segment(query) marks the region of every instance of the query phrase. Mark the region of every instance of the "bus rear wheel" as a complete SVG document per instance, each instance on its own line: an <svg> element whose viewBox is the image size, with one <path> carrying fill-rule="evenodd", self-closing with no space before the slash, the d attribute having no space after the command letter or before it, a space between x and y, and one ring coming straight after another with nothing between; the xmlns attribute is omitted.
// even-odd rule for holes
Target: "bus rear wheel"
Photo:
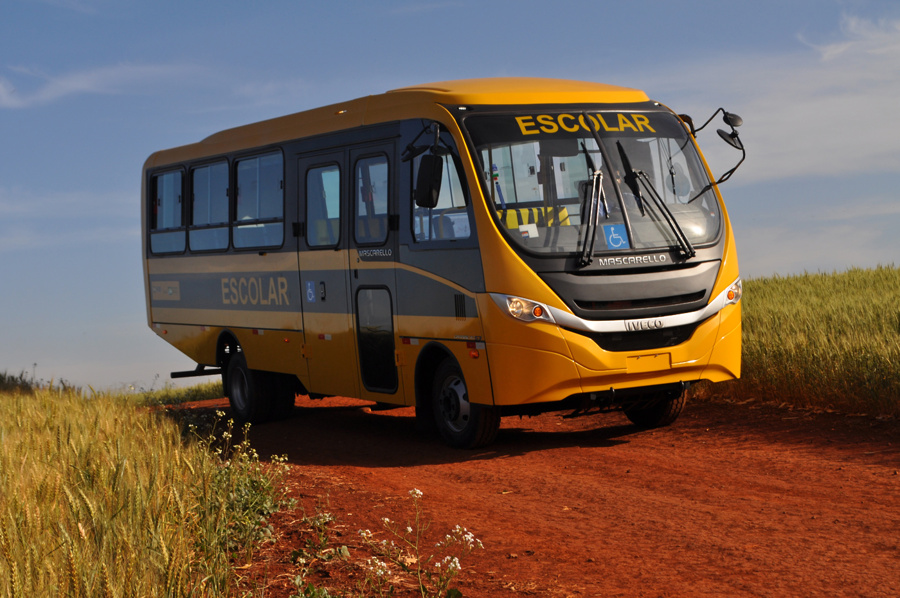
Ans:
<svg viewBox="0 0 900 598"><path fill-rule="evenodd" d="M643 429L653 429L667 426L673 423L679 416L683 410L686 401L685 392L681 389L649 393L636 402L623 409L625 415L636 426Z"/></svg>
<svg viewBox="0 0 900 598"><path fill-rule="evenodd" d="M455 361L448 358L443 361L437 369L433 387L433 411L438 431L445 442L451 446L458 448L473 448L486 445L495 440L500 424L499 410L492 406L470 403L463 374Z"/></svg>
<svg viewBox="0 0 900 598"><path fill-rule="evenodd" d="M229 359L226 371L225 382L225 388L235 420L242 423L259 423L268 419L271 408L265 382L261 374L248 368L246 360L241 352L237 352Z"/></svg>

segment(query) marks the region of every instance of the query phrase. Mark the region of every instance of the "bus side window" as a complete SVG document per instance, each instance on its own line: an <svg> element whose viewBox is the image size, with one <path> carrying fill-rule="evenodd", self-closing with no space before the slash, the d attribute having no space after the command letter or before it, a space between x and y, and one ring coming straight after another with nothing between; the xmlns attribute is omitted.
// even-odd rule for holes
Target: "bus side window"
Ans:
<svg viewBox="0 0 900 598"><path fill-rule="evenodd" d="M308 171L306 182L306 202L307 242L310 247L331 247L336 246L340 238L340 219L341 215L340 204L340 169L338 165L333 164L325 166L313 168Z"/></svg>
<svg viewBox="0 0 900 598"><path fill-rule="evenodd" d="M382 244L388 237L388 212L389 200L388 195L389 187L387 158L382 156L361 159L357 162L355 187L356 191L356 214L355 237L358 244Z"/></svg>
<svg viewBox="0 0 900 598"><path fill-rule="evenodd" d="M228 218L229 199L228 194L228 161L222 161L192 169L191 178L192 199L189 243L192 251L222 250L227 249L229 241Z"/></svg>
<svg viewBox="0 0 900 598"><path fill-rule="evenodd" d="M418 242L469 238L471 231L466 196L452 155L446 155L442 157L443 165L443 173L440 192L436 208L423 208L412 203L414 237ZM415 159L413 171L417 174L421 161L421 156ZM417 180L414 174L413 181Z"/></svg>
<svg viewBox="0 0 900 598"><path fill-rule="evenodd" d="M183 226L183 176L181 171L177 170L152 176L151 180L150 231L150 248L152 253L174 253L183 252L185 248L185 232Z"/></svg>
<svg viewBox="0 0 900 598"><path fill-rule="evenodd" d="M236 199L234 235L234 246L240 248L253 247L282 246L284 229L283 220L284 210L283 187L283 160L280 152L268 154L238 161L236 172Z"/></svg>

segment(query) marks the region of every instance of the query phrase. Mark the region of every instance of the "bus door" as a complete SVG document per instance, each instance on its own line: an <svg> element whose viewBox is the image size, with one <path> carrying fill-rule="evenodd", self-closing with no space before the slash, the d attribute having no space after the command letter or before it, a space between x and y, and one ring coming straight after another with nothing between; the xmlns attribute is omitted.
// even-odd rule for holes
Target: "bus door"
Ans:
<svg viewBox="0 0 900 598"><path fill-rule="evenodd" d="M310 393L320 394L359 397L356 339L350 300L347 211L345 200L349 186L348 173L346 169L346 153L341 151L299 157L299 219L303 233L298 254L303 311L304 339L303 353L309 367Z"/></svg>
<svg viewBox="0 0 900 598"><path fill-rule="evenodd" d="M395 262L397 251L396 169L393 144L379 144L353 149L350 153L351 242L356 252L351 251L350 278L353 310L356 316L356 330L361 390L360 398L380 402L403 403L403 393L399 381L396 357L394 317L397 312Z"/></svg>

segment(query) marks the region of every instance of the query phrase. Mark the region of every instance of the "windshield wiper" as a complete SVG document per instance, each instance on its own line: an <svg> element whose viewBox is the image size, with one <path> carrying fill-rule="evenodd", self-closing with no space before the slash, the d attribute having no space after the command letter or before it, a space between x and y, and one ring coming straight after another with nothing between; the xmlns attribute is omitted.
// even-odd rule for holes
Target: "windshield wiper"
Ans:
<svg viewBox="0 0 900 598"><path fill-rule="evenodd" d="M610 215L602 185L603 177L602 170L596 168L594 163L588 152L584 143L582 141L582 148L590 174L591 182L591 188L587 210L582 209L582 213L587 213L584 242L584 246L578 261L579 267L585 267L591 263L596 241L596 231L599 226L599 205L602 204L605 218L609 219Z"/></svg>
<svg viewBox="0 0 900 598"><path fill-rule="evenodd" d="M643 218L646 214L643 196L638 181L637 173L632 167L629 159L620 142L616 141L617 146L623 166L626 172L625 176L623 177L625 182L628 186L635 198Z"/></svg>
<svg viewBox="0 0 900 598"><path fill-rule="evenodd" d="M582 142L581 146L586 160L586 164L591 175L592 185L590 200L593 204L595 197L598 197L603 206L606 219L610 218L609 209L606 201L605 194L602 190L602 171L597 169L584 143ZM599 188L599 197L597 194Z"/></svg>
<svg viewBox="0 0 900 598"><path fill-rule="evenodd" d="M582 208L582 214L587 214L585 230L584 243L578 262L579 267L585 267L591 263L596 240L596 232L599 226L599 205L602 204L605 218L610 218L609 210L602 186L603 180L602 170L597 169L583 141L582 148L590 174L591 182L591 187L587 209Z"/></svg>
<svg viewBox="0 0 900 598"><path fill-rule="evenodd" d="M609 212L602 187L603 175L601 170L593 170L591 175L592 183L590 199L585 230L584 245L578 263L580 267L584 267L592 263L592 258L596 240L596 231L599 225L599 205L601 201L604 208L606 218L609 218Z"/></svg>
<svg viewBox="0 0 900 598"><path fill-rule="evenodd" d="M590 236L585 238L585 245L579 258L578 265L584 267L592 263L595 244L596 231L599 225L599 212L598 203L603 203L606 219L610 217L609 211L602 187L602 170L593 170L593 163L584 147L585 154L593 171L592 178L591 204L589 211L589 219L586 233ZM588 127L599 149L603 163L612 169L612 164L607 151L597 131L592 127ZM612 184L622 211L627 226L628 220L622 193L617 184ZM585 122L589 121L587 113L581 112Z"/></svg>
<svg viewBox="0 0 900 598"><path fill-rule="evenodd" d="M690 259L696 255L696 251L690 242L666 204L657 191L647 174L643 171L632 168L621 142L617 142L618 149L627 173L625 178L631 188L637 191L636 195L641 207L642 216L646 216L642 204L643 200L640 194L640 188L638 182L643 186L652 200L659 210L663 218L675 236L680 246L681 252L685 259Z"/></svg>

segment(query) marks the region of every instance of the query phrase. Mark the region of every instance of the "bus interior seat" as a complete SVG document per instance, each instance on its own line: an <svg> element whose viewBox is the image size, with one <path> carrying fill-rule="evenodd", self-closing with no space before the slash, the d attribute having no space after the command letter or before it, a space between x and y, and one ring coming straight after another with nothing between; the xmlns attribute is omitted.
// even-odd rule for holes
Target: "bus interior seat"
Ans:
<svg viewBox="0 0 900 598"><path fill-rule="evenodd" d="M387 215L375 215L373 216L361 216L357 218L356 241L363 243L375 243L384 241L387 237Z"/></svg>
<svg viewBox="0 0 900 598"><path fill-rule="evenodd" d="M318 220L314 222L314 234L310 244L314 246L325 246L336 245L339 238L339 224L340 220L337 218L327 218Z"/></svg>
<svg viewBox="0 0 900 598"><path fill-rule="evenodd" d="M509 229L516 229L520 226L527 224L533 224L540 226L569 225L570 221L568 211L565 206L560 206L556 208L550 207L514 208L499 211L502 223Z"/></svg>

